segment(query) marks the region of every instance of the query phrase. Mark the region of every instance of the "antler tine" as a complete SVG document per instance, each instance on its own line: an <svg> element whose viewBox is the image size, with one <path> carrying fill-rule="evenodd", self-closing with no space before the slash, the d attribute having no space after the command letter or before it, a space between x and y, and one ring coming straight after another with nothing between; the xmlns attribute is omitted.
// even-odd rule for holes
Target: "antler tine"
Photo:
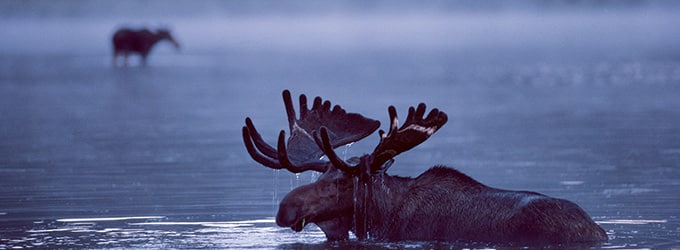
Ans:
<svg viewBox="0 0 680 250"><path fill-rule="evenodd" d="M319 108L321 106L322 102L322 101L321 97L318 96L314 98L312 109L314 110Z"/></svg>
<svg viewBox="0 0 680 250"><path fill-rule="evenodd" d="M250 132L248 127L244 126L242 130L243 137L244 143L248 152L253 159L257 162L265 166L275 169L281 169L282 167L278 162L272 159L262 155L258 153L254 146L251 138L252 136Z"/></svg>
<svg viewBox="0 0 680 250"><path fill-rule="evenodd" d="M299 97L299 106L300 116L300 120L304 120L306 116L309 111L307 103L307 99L305 95L303 94L302 93Z"/></svg>
<svg viewBox="0 0 680 250"><path fill-rule="evenodd" d="M282 93L283 98L289 124L289 128L292 132L294 128L294 124L296 123L296 113L293 106L291 95L290 91L286 90L285 89Z"/></svg>
<svg viewBox="0 0 680 250"><path fill-rule="evenodd" d="M327 168L327 162L313 162L304 164L300 166L296 166L290 162L287 151L286 147L285 136L285 131L281 130L279 136L277 148L278 148L278 156L279 164L284 167L291 172L296 173L305 172L303 171L312 170L320 172L325 172Z"/></svg>
<svg viewBox="0 0 680 250"><path fill-rule="evenodd" d="M246 119L246 124L250 137L255 143L255 145L259 151L263 153L265 155L271 158L276 158L277 154L276 150L265 142L264 141L258 131L256 130L252 121L248 116Z"/></svg>
<svg viewBox="0 0 680 250"><path fill-rule="evenodd" d="M436 108L432 109L434 110L431 110L427 117L426 116L425 120L429 120L436 119L436 116L439 116L440 111Z"/></svg>
<svg viewBox="0 0 680 250"><path fill-rule="evenodd" d="M357 173L359 169L355 167L350 166L338 157L333 148L331 144L327 129L326 127L321 127L320 132L320 139L319 137L319 133L314 132L315 136L314 137L318 144L322 145L323 151L329 159L332 165L341 170L348 173L353 174Z"/></svg>
<svg viewBox="0 0 680 250"><path fill-rule="evenodd" d="M422 118L425 113L426 109L426 105L423 103L419 103L415 111L415 113L409 112L409 114L407 117L407 121L414 120L423 120ZM413 107L410 107L409 111L413 111Z"/></svg>
<svg viewBox="0 0 680 250"><path fill-rule="evenodd" d="M388 107L388 112L390 119L390 126L388 134L386 136L384 130L379 130L380 139L381 141L385 138L391 136L398 128L398 123L399 125L396 109L393 105ZM413 113L412 112L413 107L409 107L409 114Z"/></svg>

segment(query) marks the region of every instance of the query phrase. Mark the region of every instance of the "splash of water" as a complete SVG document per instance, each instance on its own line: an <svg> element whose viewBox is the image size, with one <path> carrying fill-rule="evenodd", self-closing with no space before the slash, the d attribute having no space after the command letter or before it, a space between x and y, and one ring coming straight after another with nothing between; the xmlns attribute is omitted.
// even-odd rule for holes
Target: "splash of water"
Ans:
<svg viewBox="0 0 680 250"><path fill-rule="evenodd" d="M357 219L357 212L359 211L358 202L358 198L359 194L358 193L359 179L358 177L354 177L353 180L354 189L353 198L353 211L354 209L353 216L353 220L355 224L355 230L357 235L355 235L359 238L361 237L360 233L357 229L356 227L358 226L356 225Z"/></svg>

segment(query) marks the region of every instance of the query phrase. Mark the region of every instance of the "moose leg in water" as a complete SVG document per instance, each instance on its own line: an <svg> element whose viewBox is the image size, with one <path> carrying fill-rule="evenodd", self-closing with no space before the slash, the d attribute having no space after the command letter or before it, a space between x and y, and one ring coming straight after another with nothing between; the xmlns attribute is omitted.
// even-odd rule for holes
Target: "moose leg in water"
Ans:
<svg viewBox="0 0 680 250"><path fill-rule="evenodd" d="M148 55L155 44L162 40L166 40L173 44L175 48L179 49L179 45L172 36L168 30L164 29L159 29L154 32L147 30L149 29L134 30L123 28L116 31L112 37L113 49L113 58L112 60L113 66L117 66L117 57L122 54L123 58L123 65L128 66L128 58L129 54L139 54L141 58L141 64L146 65Z"/></svg>
<svg viewBox="0 0 680 250"><path fill-rule="evenodd" d="M447 122L448 116L436 108L426 114L426 104L410 107L404 123L400 128L395 107L389 107L390 126L388 132L379 131L380 141L372 153L350 159L353 165L339 158L333 150L344 144L360 140L377 129L379 122L354 113L346 113L340 106L330 109L330 102L315 98L312 109L308 110L306 96L300 95L300 119L296 117L289 91L283 93L291 134L286 144L284 131L280 132L276 149L265 143L248 117L243 128L243 139L248 152L254 160L268 167L279 169L283 168L296 173L309 170L324 172L316 182L295 188L282 199L276 219L278 225L300 231L309 223L315 223L323 230L329 240L346 240L350 230L361 240L392 241L424 240L485 242L505 244L539 245L560 244L598 244L608 240L606 233L575 203L533 192L502 190L487 186L452 168L435 166L414 179L389 175L385 172L393 162L393 158L425 141ZM319 160L322 155L327 155L328 161Z"/></svg>

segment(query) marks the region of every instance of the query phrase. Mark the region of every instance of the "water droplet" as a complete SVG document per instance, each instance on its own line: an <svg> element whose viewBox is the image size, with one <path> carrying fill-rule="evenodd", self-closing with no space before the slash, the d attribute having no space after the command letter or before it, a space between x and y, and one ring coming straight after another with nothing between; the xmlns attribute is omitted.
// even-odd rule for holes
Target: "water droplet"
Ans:
<svg viewBox="0 0 680 250"><path fill-rule="evenodd" d="M349 151L349 150L354 143L352 142L353 143L346 144L343 151L343 160L346 160L347 159L347 155Z"/></svg>
<svg viewBox="0 0 680 250"><path fill-rule="evenodd" d="M277 206L279 202L278 194L279 192L279 186L278 179L279 181L280 170L276 169L274 169L273 180L273 188L274 186L272 201L273 213L275 214L277 211Z"/></svg>

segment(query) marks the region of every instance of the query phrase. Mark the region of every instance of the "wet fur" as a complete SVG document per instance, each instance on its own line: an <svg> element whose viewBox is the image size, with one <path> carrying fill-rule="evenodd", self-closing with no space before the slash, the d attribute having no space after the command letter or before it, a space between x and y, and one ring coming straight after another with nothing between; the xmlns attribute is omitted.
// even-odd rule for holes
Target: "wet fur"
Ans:
<svg viewBox="0 0 680 250"><path fill-rule="evenodd" d="M359 182L357 193L357 204L355 208L353 177L332 168L316 182L294 190L282 200L277 221L283 226L289 226L295 215L315 210L316 217L307 218L308 222L316 222L326 234L329 240L346 240L348 228L361 238L364 225L371 239L379 241L428 240L490 242L542 244L585 242L602 242L607 240L607 235L579 206L567 200L552 198L535 192L511 191L492 188L480 183L455 169L440 166L432 168L415 178L407 178L382 174L372 174L367 182ZM313 186L330 184L333 188L320 190ZM324 206L317 205L311 206L301 204L300 200L315 204L331 203ZM332 206L332 211L318 211ZM337 192L333 195L321 194L325 192ZM289 217L280 221L279 216ZM325 199L321 197L331 197L334 199ZM366 196L366 203L361 201Z"/></svg>

